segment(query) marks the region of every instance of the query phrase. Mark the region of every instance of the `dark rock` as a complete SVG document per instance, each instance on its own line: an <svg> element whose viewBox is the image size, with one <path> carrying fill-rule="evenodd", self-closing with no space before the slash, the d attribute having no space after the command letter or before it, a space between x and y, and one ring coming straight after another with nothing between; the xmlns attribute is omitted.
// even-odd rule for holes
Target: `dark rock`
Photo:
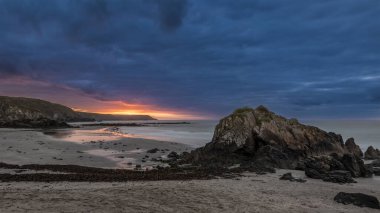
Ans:
<svg viewBox="0 0 380 213"><path fill-rule="evenodd" d="M352 177L350 172L349 171L341 170L335 170L327 173L323 176L322 180L328 182L339 183L343 184L344 183L356 183L356 182Z"/></svg>
<svg viewBox="0 0 380 213"><path fill-rule="evenodd" d="M179 157L179 156L176 152L172 151L174 152L170 152L168 155L168 158L173 159L178 159Z"/></svg>
<svg viewBox="0 0 380 213"><path fill-rule="evenodd" d="M356 182L351 178L356 177L371 177L373 173L371 166L365 166L363 161L356 156L352 154L346 154L341 157L337 155L327 156L310 157L305 160L305 172L306 176L316 179L322 179L325 181L337 183L351 183Z"/></svg>
<svg viewBox="0 0 380 213"><path fill-rule="evenodd" d="M380 159L376 159L378 160L375 160L370 164L374 167L380 167Z"/></svg>
<svg viewBox="0 0 380 213"><path fill-rule="evenodd" d="M301 124L297 120L293 119L289 120L270 111L261 105L257 109L245 108L236 110L234 113L222 119L216 127L212 141L204 147L195 150L184 160L186 163L201 164L199 165L213 163L229 166L246 161L254 162L278 168L291 169L300 168L299 162L311 156L328 155L332 153L336 153L342 155L348 152L341 136L334 133L328 133L318 128Z"/></svg>
<svg viewBox="0 0 380 213"><path fill-rule="evenodd" d="M364 164L363 167L364 167L362 171L361 177L364 177L368 178L373 176L374 174L374 167L370 164Z"/></svg>
<svg viewBox="0 0 380 213"><path fill-rule="evenodd" d="M280 176L280 180L288 180L293 182L296 181L294 182L299 182L303 183L307 181L306 180L298 178L294 178L292 175L292 173L285 173L281 178Z"/></svg>
<svg viewBox="0 0 380 213"><path fill-rule="evenodd" d="M365 153L364 156L365 159L370 160L380 159L380 150L378 149L376 149L372 146L368 147L368 148Z"/></svg>
<svg viewBox="0 0 380 213"><path fill-rule="evenodd" d="M364 157L363 156L363 153L359 146L355 143L354 138L350 138L346 140L345 145L345 146L349 153L351 153L360 158Z"/></svg>
<svg viewBox="0 0 380 213"><path fill-rule="evenodd" d="M325 174L329 172L329 171L338 170L345 170L345 168L343 164L338 160L335 158L331 156L319 156L315 157L310 157L305 160L305 171L311 170L311 169L316 171L320 174Z"/></svg>
<svg viewBox="0 0 380 213"><path fill-rule="evenodd" d="M345 154L342 158L342 160L341 161L346 169L346 170L350 171L352 176L355 177L360 177L362 172L361 169L362 166L364 166L364 162L359 159L357 159L357 157L351 154Z"/></svg>
<svg viewBox="0 0 380 213"><path fill-rule="evenodd" d="M373 170L374 175L379 176L380 176L380 167L374 167Z"/></svg>
<svg viewBox="0 0 380 213"><path fill-rule="evenodd" d="M151 154L156 153L160 150L157 148L153 148L155 149L151 149L146 152L149 153L153 153Z"/></svg>
<svg viewBox="0 0 380 213"><path fill-rule="evenodd" d="M378 200L376 197L360 193L350 193L340 192L335 196L334 200L339 203L341 203L345 205L352 204L361 207L367 207L376 209L380 209L380 205Z"/></svg>
<svg viewBox="0 0 380 213"><path fill-rule="evenodd" d="M323 178L325 174L322 174L315 169L310 168L306 167L308 168L305 168L305 175L310 178L317 179L323 179Z"/></svg>
<svg viewBox="0 0 380 213"><path fill-rule="evenodd" d="M280 177L280 180L293 180L294 178L292 175L292 173L286 173Z"/></svg>

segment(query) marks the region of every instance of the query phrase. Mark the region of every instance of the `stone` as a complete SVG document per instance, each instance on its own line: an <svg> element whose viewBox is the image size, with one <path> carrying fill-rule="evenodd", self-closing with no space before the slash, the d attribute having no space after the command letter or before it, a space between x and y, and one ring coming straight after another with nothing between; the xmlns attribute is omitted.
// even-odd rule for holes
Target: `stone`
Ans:
<svg viewBox="0 0 380 213"><path fill-rule="evenodd" d="M339 184L350 183L356 183L356 182L352 177L350 172L349 171L341 170L335 170L327 173L323 176L322 180L326 182L341 183Z"/></svg>
<svg viewBox="0 0 380 213"><path fill-rule="evenodd" d="M360 158L364 157L363 156L363 153L359 146L356 144L354 138L350 138L346 140L345 145L345 146L349 153L351 153Z"/></svg>
<svg viewBox="0 0 380 213"><path fill-rule="evenodd" d="M168 158L173 159L178 159L179 157L179 156L176 152L172 151L174 152L170 152L168 155Z"/></svg>
<svg viewBox="0 0 380 213"><path fill-rule="evenodd" d="M341 203L345 205L352 204L361 207L367 207L375 209L380 209L380 205L378 200L377 198L373 196L360 193L350 193L340 192L334 197L334 201Z"/></svg>
<svg viewBox="0 0 380 213"><path fill-rule="evenodd" d="M380 167L374 167L373 170L375 176L380 176Z"/></svg>
<svg viewBox="0 0 380 213"><path fill-rule="evenodd" d="M370 164L374 167L380 167L380 159L376 159L378 160L375 160Z"/></svg>
<svg viewBox="0 0 380 213"><path fill-rule="evenodd" d="M371 160L380 159L380 151L379 149L375 149L373 146L369 146L364 155L364 158L367 160Z"/></svg>
<svg viewBox="0 0 380 213"><path fill-rule="evenodd" d="M300 178L296 178L292 176L292 173L286 173L280 177L280 180L288 180L292 182L299 182L303 183L307 181L305 180Z"/></svg>
<svg viewBox="0 0 380 213"><path fill-rule="evenodd" d="M364 162L360 162L360 158L359 161L354 155L350 154L345 154L342 158L342 162L345 168L349 171L350 171L352 176L355 177L360 177L361 175L361 165L358 164L363 163L364 166Z"/></svg>
<svg viewBox="0 0 380 213"><path fill-rule="evenodd" d="M321 156L311 157L307 158L304 162L305 166L305 173L307 177L317 179L321 179L325 181L337 183L354 183L353 177L371 177L373 173L371 166L366 166L363 161L356 156L352 154L345 154L341 157L335 154L328 156Z"/></svg>
<svg viewBox="0 0 380 213"><path fill-rule="evenodd" d="M156 153L160 150L158 148L154 148L149 150L148 149L147 153L152 153L150 154Z"/></svg>

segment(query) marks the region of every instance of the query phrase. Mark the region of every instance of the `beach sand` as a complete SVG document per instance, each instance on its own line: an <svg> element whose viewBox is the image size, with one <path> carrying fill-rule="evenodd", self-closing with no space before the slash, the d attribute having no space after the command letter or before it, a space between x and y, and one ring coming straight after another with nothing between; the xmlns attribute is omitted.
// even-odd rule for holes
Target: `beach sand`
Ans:
<svg viewBox="0 0 380 213"><path fill-rule="evenodd" d="M346 184L342 185L306 178L303 171L291 171L294 176L307 179L307 183L302 183L279 180L279 176L289 171L279 169L276 174L257 175L249 172L238 178L182 181L155 181L103 182L92 183L88 182L0 182L0 212L152 212L353 212L379 212L372 209L336 203L333 199L338 192L358 192L376 196L380 199L380 181L378 177L365 179L359 178L357 184ZM158 163L152 161L152 158L164 157L171 151L181 152L193 149L184 144L134 138L130 138L110 132L103 128L83 128L44 132L38 131L7 129L0 129L0 162L12 164L72 164L86 166L108 168L122 168L133 169L136 164L142 164L148 168ZM29 173L34 171L11 171L3 169L0 173ZM146 154L148 149L159 148L159 152L152 154ZM146 162L141 162L146 155L150 155Z"/></svg>
<svg viewBox="0 0 380 213"><path fill-rule="evenodd" d="M132 138L118 134L103 128L85 127L87 128L73 129L49 130L42 131L11 129L0 129L0 162L11 164L17 164L21 165L30 164L56 164L65 165L70 164L102 168L113 168L132 169L138 164L143 167L150 168L161 163L154 161L154 158L164 158L172 151L180 153L193 150L192 148L184 144L136 138ZM147 151L156 148L160 150L155 153L147 153Z"/></svg>
<svg viewBox="0 0 380 213"><path fill-rule="evenodd" d="M0 212L282 212L350 212L354 213L361 212L378 212L378 210L336 203L333 199L338 192L359 192L380 197L380 181L375 179L357 179L359 183L340 185L307 178L307 183L302 183L279 180L279 177L287 170L278 170L276 174L258 175L246 172L243 177L232 179L196 180L188 181L159 181L115 183L83 183L69 182L47 183L20 182L0 183ZM295 176L300 177L304 176L302 171L291 171Z"/></svg>

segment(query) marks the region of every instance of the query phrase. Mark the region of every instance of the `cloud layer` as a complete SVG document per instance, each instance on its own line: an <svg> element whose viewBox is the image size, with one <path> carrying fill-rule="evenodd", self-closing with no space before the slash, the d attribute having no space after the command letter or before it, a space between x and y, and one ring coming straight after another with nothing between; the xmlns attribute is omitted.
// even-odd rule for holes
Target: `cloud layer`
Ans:
<svg viewBox="0 0 380 213"><path fill-rule="evenodd" d="M129 103L152 105L178 110L221 116L240 106L264 104L286 115L301 117L335 117L339 118L368 117L380 117L380 0L366 0L307 1L223 0L218 1L204 0L109 0L52 0L24 1L0 0L0 78L12 78L18 76L65 86L78 90L98 100L121 100Z"/></svg>

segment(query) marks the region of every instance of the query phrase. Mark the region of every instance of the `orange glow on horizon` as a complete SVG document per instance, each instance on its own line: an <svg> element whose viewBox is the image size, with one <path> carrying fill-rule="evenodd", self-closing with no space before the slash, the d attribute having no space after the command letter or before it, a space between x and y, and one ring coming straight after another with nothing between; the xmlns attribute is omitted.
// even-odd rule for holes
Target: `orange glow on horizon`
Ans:
<svg viewBox="0 0 380 213"><path fill-rule="evenodd" d="M129 115L148 115L160 120L177 120L181 119L192 120L201 120L212 119L208 116L199 115L192 113L170 109L166 109L155 106L150 105L136 104L127 103L122 101L104 101L109 106L99 109L91 109L87 110L81 109L81 111L89 112L93 112L102 114Z"/></svg>
<svg viewBox="0 0 380 213"><path fill-rule="evenodd" d="M190 114L180 112L172 111L162 111L150 110L130 109L126 110L120 109L118 110L111 110L97 111L96 113L104 114L125 115L148 115L160 120L177 120L181 119L192 120L202 120L209 119L209 117Z"/></svg>
<svg viewBox="0 0 380 213"><path fill-rule="evenodd" d="M112 100L101 100L83 92L83 91L64 85L56 84L44 81L32 79L25 77L16 76L2 79L0 79L0 95L19 97L23 97L36 98L64 105L69 107L75 111L84 112L107 114L134 115L148 115L157 119L166 120L200 120L213 119L213 117L196 112L166 108L150 104L130 103L122 101Z"/></svg>

